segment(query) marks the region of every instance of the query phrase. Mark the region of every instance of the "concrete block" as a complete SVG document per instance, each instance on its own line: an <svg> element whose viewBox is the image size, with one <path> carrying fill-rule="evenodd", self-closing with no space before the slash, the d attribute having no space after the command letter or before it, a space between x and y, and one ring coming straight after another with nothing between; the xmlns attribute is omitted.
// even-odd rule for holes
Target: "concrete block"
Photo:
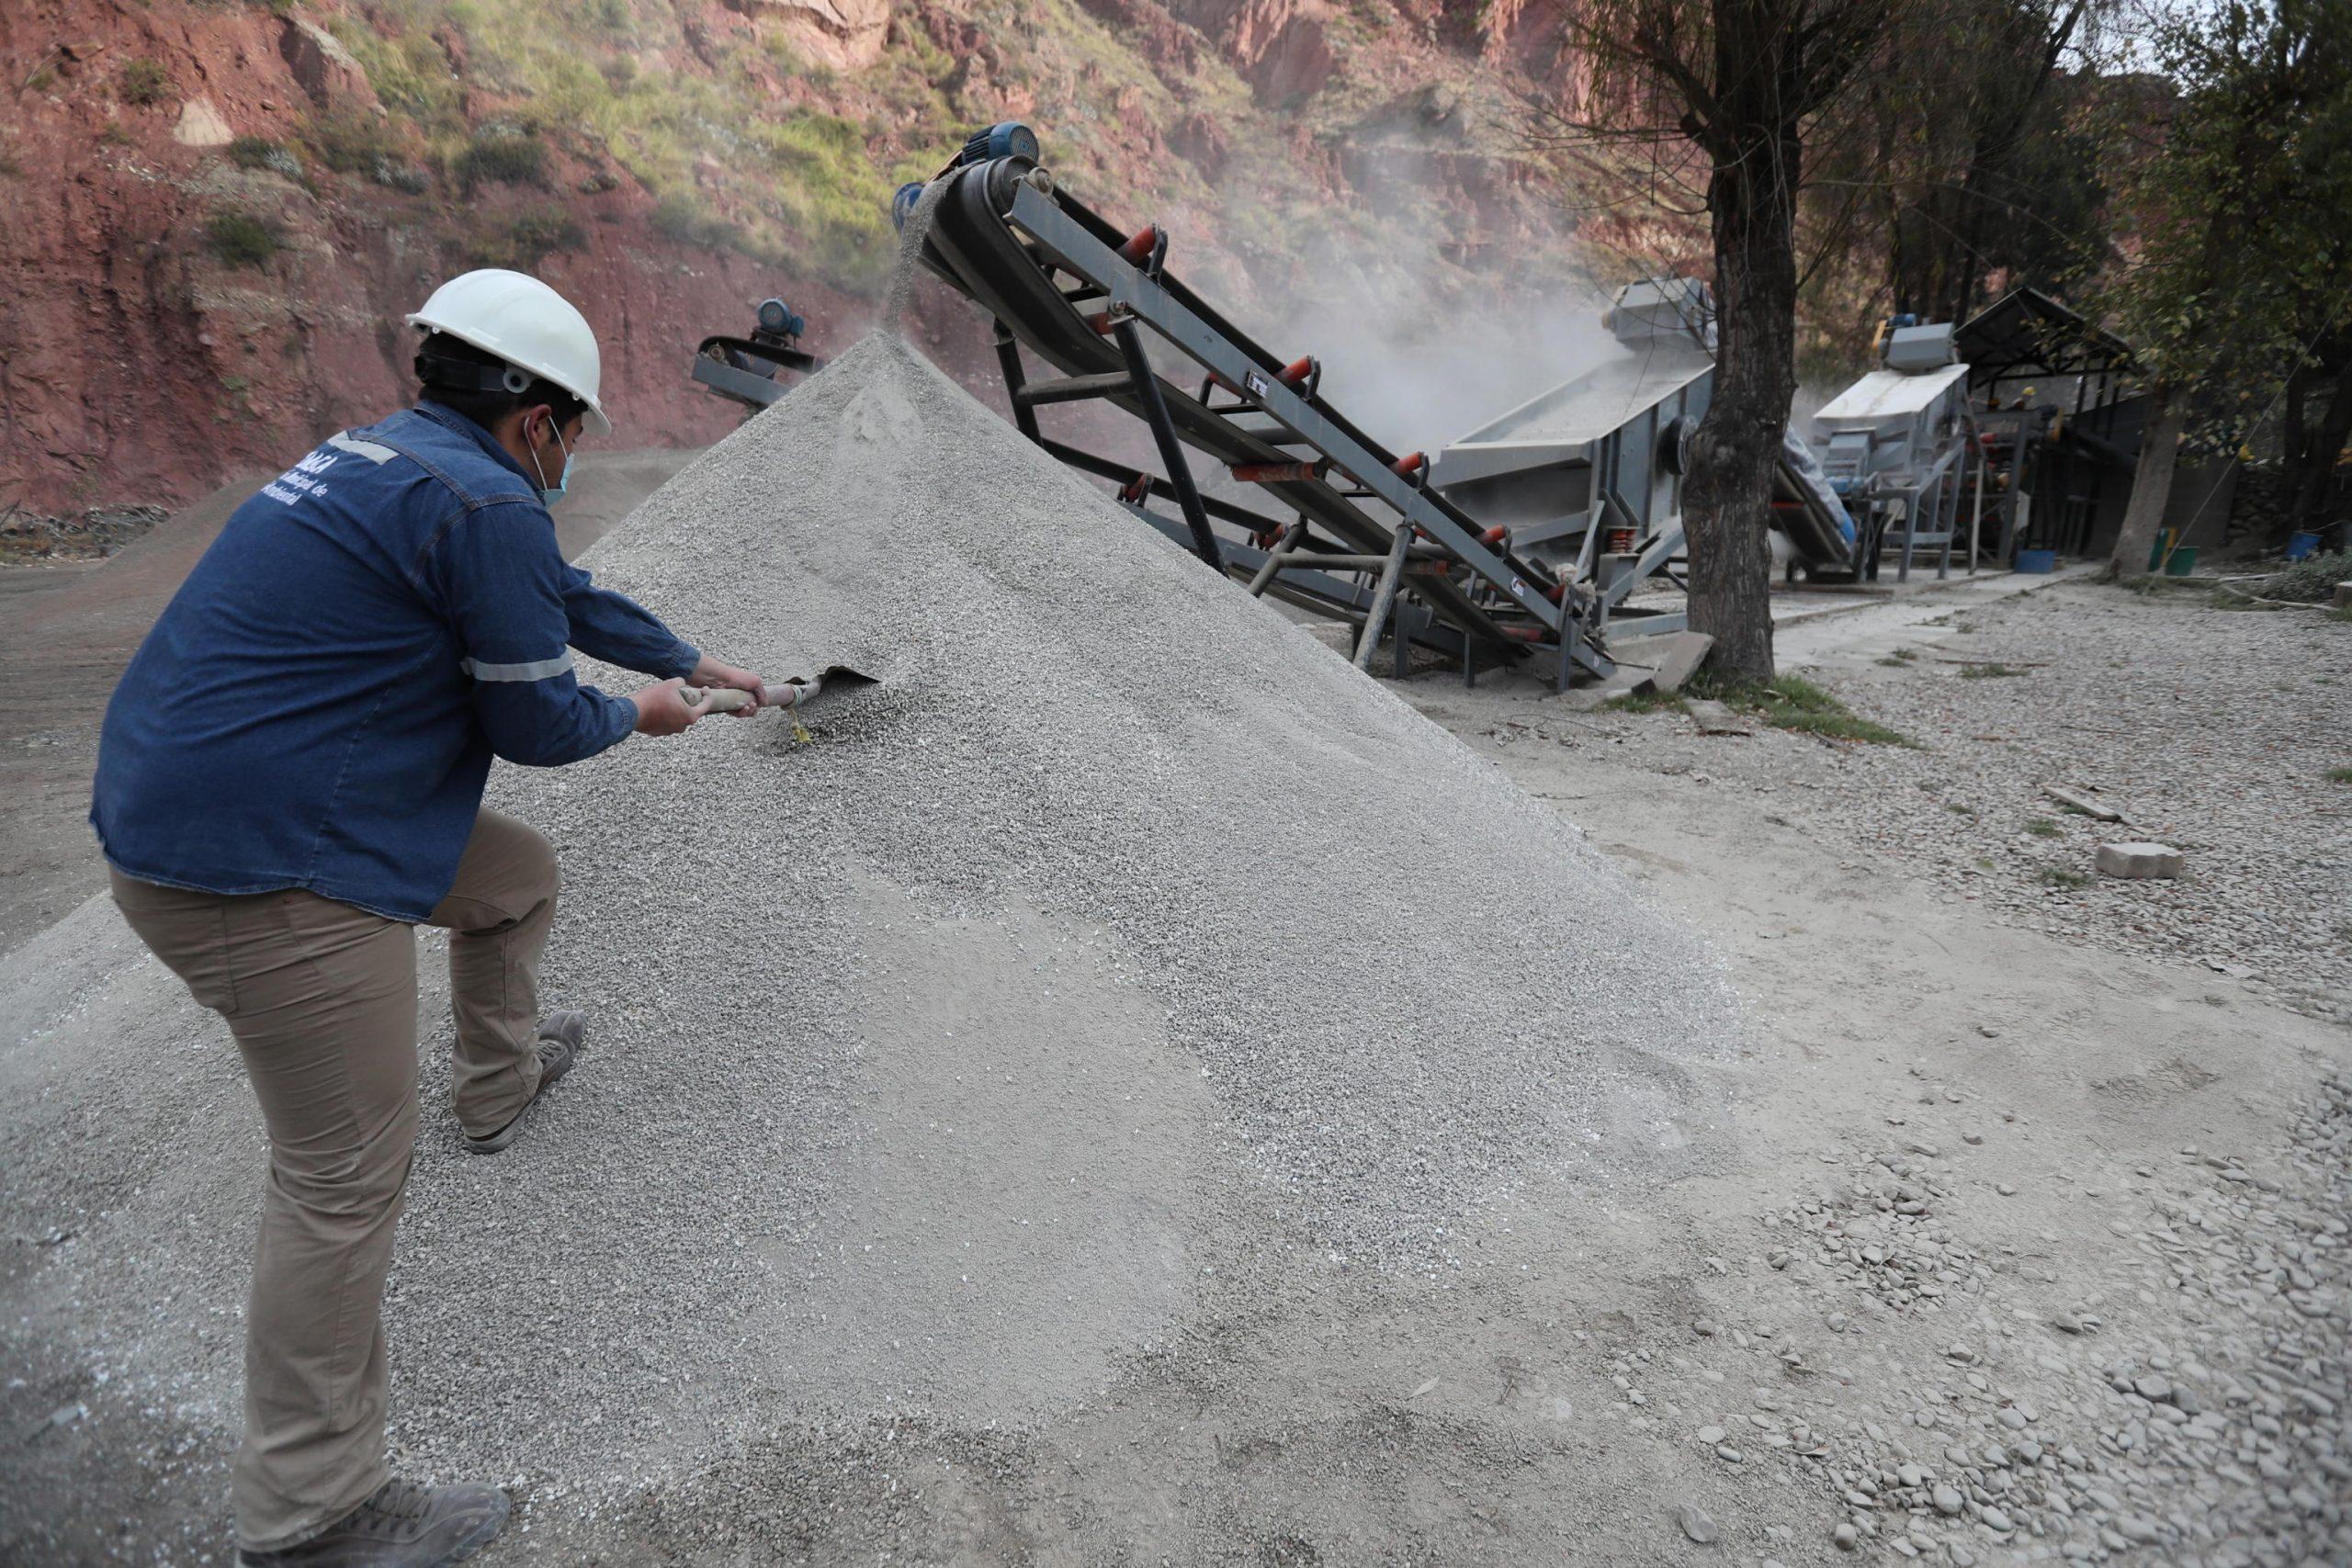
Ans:
<svg viewBox="0 0 2352 1568"><path fill-rule="evenodd" d="M1674 694L1698 669L1712 648L1712 636L1684 631L1642 638L1623 644L1615 656L1622 668L1646 668L1647 674L1632 686L1637 694L1653 691L1665 694Z"/></svg>
<svg viewBox="0 0 2352 1568"><path fill-rule="evenodd" d="M2051 798L2097 820L2122 824L2126 819L2121 812L2091 794L2053 785L2044 784L2043 793Z"/></svg>
<svg viewBox="0 0 2352 1568"><path fill-rule="evenodd" d="M2141 841L2100 844L2097 849L2095 863L2098 874L2124 879L2169 879L2180 875L2186 863L2182 852L2159 843Z"/></svg>
<svg viewBox="0 0 2352 1568"><path fill-rule="evenodd" d="M1721 701L1692 700L1689 705L1690 716L1700 734L1713 736L1748 736L1754 733L1753 727Z"/></svg>

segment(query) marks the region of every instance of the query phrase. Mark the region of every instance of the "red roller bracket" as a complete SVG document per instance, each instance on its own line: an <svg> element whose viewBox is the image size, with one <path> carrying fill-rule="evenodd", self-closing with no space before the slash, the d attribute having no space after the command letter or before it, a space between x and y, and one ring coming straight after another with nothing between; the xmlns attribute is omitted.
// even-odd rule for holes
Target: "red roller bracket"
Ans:
<svg viewBox="0 0 2352 1568"><path fill-rule="evenodd" d="M1321 479L1328 465L1324 459L1312 462L1297 462L1240 465L1230 468L1230 476L1237 483L1274 483L1305 481Z"/></svg>
<svg viewBox="0 0 2352 1568"><path fill-rule="evenodd" d="M1152 258L1163 243L1162 234L1155 223L1139 230L1120 246L1117 253L1121 259L1135 266L1142 266Z"/></svg>

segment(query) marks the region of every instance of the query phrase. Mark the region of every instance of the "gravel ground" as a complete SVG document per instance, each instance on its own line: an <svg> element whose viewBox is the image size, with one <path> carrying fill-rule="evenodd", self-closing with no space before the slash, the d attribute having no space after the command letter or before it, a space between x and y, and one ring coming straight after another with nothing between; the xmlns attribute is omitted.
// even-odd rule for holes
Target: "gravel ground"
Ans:
<svg viewBox="0 0 2352 1568"><path fill-rule="evenodd" d="M2270 851L2263 821L2326 826L2329 698L2182 677L2176 650L2229 637L2240 671L2326 671L2343 628L2060 588L1825 657L1821 678L1928 750L1698 736L1679 715L1580 714L1527 682L1374 683L1121 515L890 342L868 343L683 473L592 559L707 647L781 676L846 660L885 682L795 736L771 715L496 786L560 841L569 879L549 988L596 1016L589 1054L505 1157L475 1160L431 1110L389 1300L397 1461L413 1473L503 1478L523 1509L483 1563L958 1562L2200 1563L2211 1568L2352 1563L2352 1044L2233 933L2268 929L2206 886L2222 870L2296 942L2331 913L2301 870L2342 865L2341 837ZM218 1562L260 1133L231 1048L98 900L0 959L0 1559ZM2181 883L2044 893L2035 854L2088 856L2088 837L2015 845L2041 781L2099 785L2191 855ZM2035 649L2097 649L2079 672L1967 679L1950 660L2042 661ZM446 996L427 980L428 1108L446 1093Z"/></svg>
<svg viewBox="0 0 2352 1568"><path fill-rule="evenodd" d="M1928 867L1941 884L2027 928L2120 951L2170 956L2256 981L2299 1010L2352 1022L2352 784L2326 776L2352 763L2352 628L2310 612L2234 613L2177 596L2145 598L2094 586L2066 586L1963 612L1948 638L1924 646L1906 638L1828 671L1825 679L1859 711L1918 739L1925 749L1841 748L1838 776L1856 840ZM2154 840L2185 852L2188 871L2177 880L2129 881L2096 876L2092 858L2099 842ZM2093 792L2126 815L2122 826L2078 816L2041 792L2045 784Z"/></svg>

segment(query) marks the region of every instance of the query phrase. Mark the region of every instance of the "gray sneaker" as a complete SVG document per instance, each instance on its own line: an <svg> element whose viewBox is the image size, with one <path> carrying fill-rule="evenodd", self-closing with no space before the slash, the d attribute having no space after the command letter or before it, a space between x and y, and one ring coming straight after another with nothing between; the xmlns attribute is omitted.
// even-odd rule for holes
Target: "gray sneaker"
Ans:
<svg viewBox="0 0 2352 1568"><path fill-rule="evenodd" d="M386 1483L346 1517L319 1535L287 1549L268 1551L239 1551L239 1568L439 1568L463 1561L498 1535L510 1515L510 1503L502 1489L491 1484L468 1484L425 1487L397 1479Z"/></svg>
<svg viewBox="0 0 2352 1568"><path fill-rule="evenodd" d="M470 1152L486 1155L499 1153L515 1142L524 1115L546 1090L571 1070L582 1049L587 1021L585 1013L571 1009L549 1013L540 1023L536 1049L541 1063L540 1079L533 1098L509 1122L493 1133L479 1137L469 1134L466 1141Z"/></svg>

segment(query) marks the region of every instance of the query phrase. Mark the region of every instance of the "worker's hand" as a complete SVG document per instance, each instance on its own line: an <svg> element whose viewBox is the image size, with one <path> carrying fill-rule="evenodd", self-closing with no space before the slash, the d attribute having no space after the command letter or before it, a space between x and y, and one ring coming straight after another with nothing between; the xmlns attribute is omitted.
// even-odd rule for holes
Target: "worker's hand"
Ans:
<svg viewBox="0 0 2352 1568"><path fill-rule="evenodd" d="M762 679L752 671L721 662L707 655L699 659L691 678L699 686L741 690L751 694L753 703L734 711L733 717L750 717L757 715L763 686Z"/></svg>
<svg viewBox="0 0 2352 1568"><path fill-rule="evenodd" d="M691 727L707 710L704 706L688 705L680 694L684 681L674 678L642 688L630 697L638 711L635 732L656 736L674 735Z"/></svg>

